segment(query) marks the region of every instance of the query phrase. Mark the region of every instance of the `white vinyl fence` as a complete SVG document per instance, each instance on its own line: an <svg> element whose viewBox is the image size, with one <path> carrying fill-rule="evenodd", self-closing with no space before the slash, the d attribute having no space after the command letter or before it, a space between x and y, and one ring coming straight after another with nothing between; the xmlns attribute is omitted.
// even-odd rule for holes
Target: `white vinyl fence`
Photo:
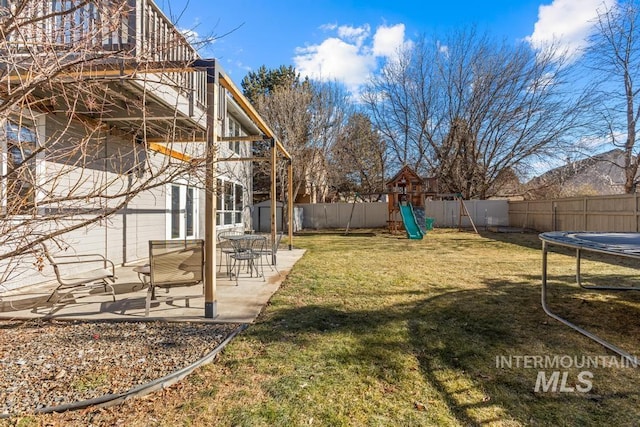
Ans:
<svg viewBox="0 0 640 427"><path fill-rule="evenodd" d="M302 208L302 225L304 229L331 229L346 228L348 223L350 228L376 228L387 227L388 213L388 204L383 202L365 203L296 204L296 208ZM467 209L477 227L500 226L509 226L509 209L507 200L469 200L464 202ZM434 218L434 227L458 227L460 207L460 201L427 201L425 208L425 217ZM462 216L462 227L470 227L471 225L468 217Z"/></svg>
<svg viewBox="0 0 640 427"><path fill-rule="evenodd" d="M378 228L387 226L388 212L388 206L386 202L372 202L370 203L330 203L308 204L296 204L296 207L302 208L302 224L304 229L329 229L346 228L348 223L350 228Z"/></svg>

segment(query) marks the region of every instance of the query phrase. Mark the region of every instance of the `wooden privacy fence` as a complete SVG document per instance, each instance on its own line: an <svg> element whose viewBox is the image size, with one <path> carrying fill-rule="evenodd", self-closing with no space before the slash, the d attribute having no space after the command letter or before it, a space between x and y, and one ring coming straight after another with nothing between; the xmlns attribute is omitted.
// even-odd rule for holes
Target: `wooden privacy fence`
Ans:
<svg viewBox="0 0 640 427"><path fill-rule="evenodd" d="M463 200L468 213L476 227L508 226L508 201L504 200ZM458 200L443 200L441 201L426 201L425 206L425 216L433 218L435 227L453 228L460 227L467 228L471 227L470 218L465 215L461 216L461 202Z"/></svg>
<svg viewBox="0 0 640 427"><path fill-rule="evenodd" d="M509 202L509 225L513 227L520 227L533 229L541 232L548 231L585 231L636 232L640 231L639 213L639 194L623 194L621 195L595 196L548 200L516 201Z"/></svg>

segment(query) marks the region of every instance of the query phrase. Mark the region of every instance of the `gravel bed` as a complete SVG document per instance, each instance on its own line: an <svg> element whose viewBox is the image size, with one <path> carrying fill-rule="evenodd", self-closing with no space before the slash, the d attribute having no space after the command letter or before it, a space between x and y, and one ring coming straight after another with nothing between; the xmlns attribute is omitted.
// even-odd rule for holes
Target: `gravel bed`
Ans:
<svg viewBox="0 0 640 427"><path fill-rule="evenodd" d="M197 361L213 350L237 328L237 324L143 322L95 322L30 321L0 323L0 414L8 415L31 414L42 408L77 402L110 394L122 393L134 387L172 373Z"/></svg>

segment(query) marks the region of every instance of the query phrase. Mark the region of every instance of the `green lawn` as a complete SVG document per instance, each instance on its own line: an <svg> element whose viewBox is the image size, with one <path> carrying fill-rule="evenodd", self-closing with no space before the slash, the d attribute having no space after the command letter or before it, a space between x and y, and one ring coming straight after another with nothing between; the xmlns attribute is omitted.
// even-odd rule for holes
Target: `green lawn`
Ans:
<svg viewBox="0 0 640 427"><path fill-rule="evenodd" d="M528 356L580 358L613 355L602 347L547 316L540 306L541 245L535 234L473 233L437 229L418 241L380 231L354 234L322 233L295 236L294 245L308 250L256 323L235 339L218 360L187 378L181 385L136 403L130 403L93 414L92 421L127 420L127 425L339 426L524 425L637 425L640 418L640 376L637 369L608 367L582 368L575 365L557 369L565 376L564 391L533 391L541 369L549 380L555 369L497 366L498 362ZM640 296L633 293L598 293L579 291L574 284L574 259L561 253L549 253L549 269L554 307L580 324L592 328L634 354L639 354ZM638 279L636 269L586 258L582 271L592 280L591 271L615 280ZM577 376L588 369L592 387L585 393L574 389L587 386ZM54 421L79 419L77 414L52 417Z"/></svg>

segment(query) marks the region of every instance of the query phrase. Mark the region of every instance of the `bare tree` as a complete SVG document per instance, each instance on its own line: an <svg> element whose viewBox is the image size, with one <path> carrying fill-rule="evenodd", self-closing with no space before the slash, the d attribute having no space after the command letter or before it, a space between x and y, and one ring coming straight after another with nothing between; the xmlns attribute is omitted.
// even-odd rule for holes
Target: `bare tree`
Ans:
<svg viewBox="0 0 640 427"><path fill-rule="evenodd" d="M250 94L256 108L291 154L293 162L294 199L299 195L307 194L311 200L325 198L329 185L328 181L327 158L330 149L335 143L339 131L344 123L348 106L347 96L337 83L329 82L325 83L307 80L303 81L299 80L292 68L282 67L270 72L262 67L255 80L245 78L242 83L246 93ZM279 173L281 198L285 198L287 178L286 165L281 164Z"/></svg>
<svg viewBox="0 0 640 427"><path fill-rule="evenodd" d="M368 116L362 113L355 113L349 116L347 123L338 137L335 145L332 147L330 161L331 179L332 185L338 193L351 193L356 192L369 195L374 199L385 191L385 179L386 145L384 141L374 129Z"/></svg>
<svg viewBox="0 0 640 427"><path fill-rule="evenodd" d="M312 86L314 94L310 108L311 130L308 147L305 151L307 155L308 168L305 174L307 183L317 183L316 194L311 196L313 201L322 201L327 197L331 186L330 177L330 166L328 162L332 148L336 143L347 120L348 115L352 107L348 95L340 84L334 81L323 82L313 81Z"/></svg>
<svg viewBox="0 0 640 427"><path fill-rule="evenodd" d="M594 71L595 82L593 89L599 100L596 118L593 123L599 125L601 131L615 147L621 147L624 151L625 193L634 193L638 184L639 151L636 146L637 138L637 123L640 116L640 106L638 102L640 71L640 7L637 1L623 1L610 8L606 7L599 12L596 22L596 30L590 39L590 44L585 56L585 64Z"/></svg>
<svg viewBox="0 0 640 427"><path fill-rule="evenodd" d="M186 62L198 56L180 33L171 31L170 23L158 23L157 31L164 31L162 40L155 35L136 40L135 28L131 27L132 7L128 0L76 0L61 2L34 0L0 2L0 114L2 165L0 176L0 284L20 273L20 256L37 250L41 243L53 240L64 246L68 232L101 224L141 193L164 185L180 177L196 184L202 179L203 144L182 145L204 131L198 123L183 120L178 113L179 95L162 112L163 120L155 119L161 110L152 93L162 89L164 94L185 94L191 90L195 73L173 66L165 72L160 65L178 57ZM151 7L146 13L160 13Z"/></svg>
<svg viewBox="0 0 640 427"><path fill-rule="evenodd" d="M302 123L308 122L307 113L299 108L308 103L308 80L301 80L300 76L292 66L281 66L276 69L268 69L263 65L258 70L249 72L243 79L241 83L244 94L260 112L263 117L272 125L275 131L280 128L284 128L277 133L279 138L287 147L291 143L283 137L302 139L306 138L307 131ZM256 163L253 170L254 201L259 201L266 198L270 190L270 165L266 163ZM253 156L260 158L268 157L270 148L269 141L258 141L252 145ZM280 179L279 193L284 199L284 187L286 183L286 163L280 163L277 168L277 175ZM303 115L298 117L282 115L281 109L288 110L292 108ZM297 128L298 132L293 133L292 128Z"/></svg>
<svg viewBox="0 0 640 427"><path fill-rule="evenodd" d="M308 155L305 149L309 140L310 130L310 116L309 107L313 95L307 84L303 86L278 86L272 91L266 94L257 95L254 105L290 153L297 167L294 170L296 186L293 193L295 197L304 181L303 180L307 167L300 164L304 156ZM283 197L287 193L286 188L287 183L286 164L280 162L277 175L280 177L278 193ZM261 165L266 168L268 164Z"/></svg>
<svg viewBox="0 0 640 427"><path fill-rule="evenodd" d="M389 141L391 153L397 166L408 163L420 173L437 176L445 191L460 193L465 197L490 197L499 186L494 185L504 169L522 173L533 161L547 158L571 143L575 137L575 131L583 126L585 103L583 96L569 94L567 90L571 70L557 48L550 46L535 52L526 44L512 45L497 42L472 28L451 33L441 38L428 39L424 37L407 49L399 53L398 59L388 64L381 75L373 79L365 95L365 101L377 127Z"/></svg>

